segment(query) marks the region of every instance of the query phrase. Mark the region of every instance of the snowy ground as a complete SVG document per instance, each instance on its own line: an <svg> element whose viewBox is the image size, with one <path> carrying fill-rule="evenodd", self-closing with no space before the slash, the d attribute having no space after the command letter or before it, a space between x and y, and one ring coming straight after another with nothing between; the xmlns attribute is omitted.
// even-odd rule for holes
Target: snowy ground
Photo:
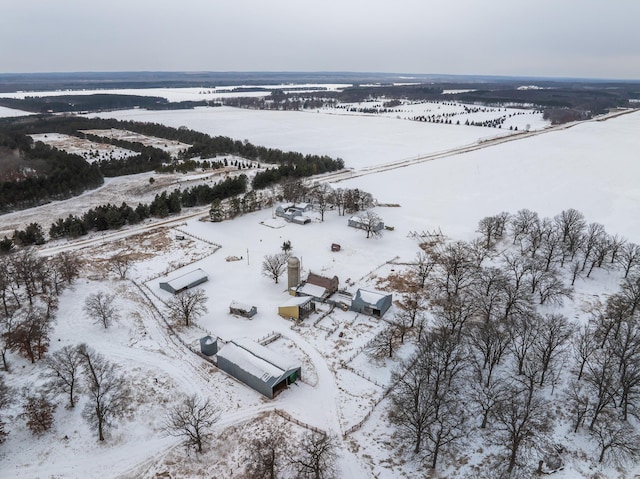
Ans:
<svg viewBox="0 0 640 479"><path fill-rule="evenodd" d="M600 122L595 121L459 155L378 173L374 170L337 186L369 190L381 203L401 205L374 210L394 229L379 239L366 239L363 233L346 226L347 219L332 212L306 226L275 222L269 209L217 224L190 218L179 229L159 228L125 240L108 241L77 251L83 258L91 260L91 268L62 297L51 349L84 341L121 366L133 381L137 410L112 433L104 445L99 443L78 412L58 408L54 432L34 439L20 421L0 450L0 468L7 477L233 477L242 471L243 458L233 451L256 417L277 408L310 425L340 434L372 412L371 417L341 443L341 476L355 479L412 477L427 475L395 454L390 445L396 441L386 421L386 400L378 404L394 363L373 363L359 350L382 327L380 322L348 312L335 312L319 324L335 330L332 334L307 322L298 328L277 315L277 307L288 298L283 284L276 284L259 274L263 256L277 253L284 241L291 241L293 253L301 259L303 271L339 277L343 286L348 279L359 287L379 289L381 280L399 267L389 261L411 260L419 249L410 232L439 228L452 239L474 238L477 221L484 216L527 208L549 217L571 207L582 211L588 220L602 223L608 231L640 243L639 191L640 166L636 157L640 147L640 112ZM500 130L402 121L392 118L299 112L263 112L217 108L174 112L114 112L108 116L194 128L212 134L223 134L265 145L342 157L355 170L475 142ZM159 276L180 266L183 273L199 266L209 273L209 281L202 285L208 296L208 313L198 321L199 327L180 332L189 345L208 332L225 339L248 337L256 340L276 331L283 337L267 347L299 359L303 365L303 381L270 401L210 366L170 337L157 314L144 303L132 282L112 280L104 271L103 259L125 248L140 256L131 275L159 308L169 295L159 288ZM160 427L164 411L178 400L180 392L196 392L217 398L225 413L216 430L223 440L203 457L186 456L175 438L164 437ZM81 309L85 296L99 289L116 292L123 320L107 331L87 319ZM605 274L577 284L578 296L600 292L617 283ZM19 372L8 377L14 386L27 376L37 387L39 365L32 366L17 357L11 358ZM229 315L228 307L232 299L258 306L258 314L252 321ZM619 476L612 468L568 469L558 478ZM123 198L131 194L124 179L113 179L101 190L109 190L120 182ZM152 194L147 175L136 179L141 196ZM0 216L0 231L17 220L11 215ZM68 212L73 201L85 201L86 196L59 204ZM331 253L330 243L341 243L341 252ZM242 257L241 261L225 261L228 256ZM340 360L348 361L348 369L339 367ZM640 473L637 468L623 474Z"/></svg>
<svg viewBox="0 0 640 479"><path fill-rule="evenodd" d="M21 116L32 115L33 113L28 112L9 108L1 106L0 107L0 118L15 117Z"/></svg>
<svg viewBox="0 0 640 479"><path fill-rule="evenodd" d="M502 129L459 125L435 124L413 121L400 121L394 116L333 114L336 110L276 111L250 110L227 107L200 107L193 110L163 111L129 110L89 115L122 120L159 122L177 128L183 126L208 133L213 136L222 135L241 140L247 139L254 144L312 154L327 155L343 158L347 167L357 169L444 151L465 145L472 145L487 139L510 135L512 131ZM520 115L512 118L519 123L519 132L529 124L539 128L545 125L541 119L532 119L530 115Z"/></svg>

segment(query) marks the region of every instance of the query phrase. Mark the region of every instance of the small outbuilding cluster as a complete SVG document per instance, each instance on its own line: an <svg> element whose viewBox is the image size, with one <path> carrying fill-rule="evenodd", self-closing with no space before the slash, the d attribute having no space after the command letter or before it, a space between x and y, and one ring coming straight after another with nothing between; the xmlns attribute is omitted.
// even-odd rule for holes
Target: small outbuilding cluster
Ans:
<svg viewBox="0 0 640 479"><path fill-rule="evenodd" d="M285 203L276 207L275 214L276 216L284 218L286 221L299 224L307 224L311 222L311 218L310 218L304 214L312 210L312 205L309 203Z"/></svg>

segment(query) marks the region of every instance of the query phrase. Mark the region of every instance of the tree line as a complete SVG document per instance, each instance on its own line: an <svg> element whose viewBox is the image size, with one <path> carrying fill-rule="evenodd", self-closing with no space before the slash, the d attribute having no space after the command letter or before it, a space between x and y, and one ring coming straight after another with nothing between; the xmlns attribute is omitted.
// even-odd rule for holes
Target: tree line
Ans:
<svg viewBox="0 0 640 479"><path fill-rule="evenodd" d="M27 96L23 99L13 98L0 98L0 106L41 114L52 113L116 110L122 109L143 108L153 110L184 109L191 109L197 106L210 106L208 101L192 101L170 102L163 97L117 94L102 94L98 93L87 95L73 95L43 96L35 97Z"/></svg>
<svg viewBox="0 0 640 479"><path fill-rule="evenodd" d="M551 218L539 218L535 212L523 209L514 214L503 213L480 220L478 227L479 237L470 242L437 240L424 244L409 268L405 279L407 286L395 316L367 347L372 357L393 357L402 343L409 339L415 341L415 352L396 369L391 382L389 419L399 432L411 458L431 468L457 456L471 437L479 437L500 452L487 462L486 470L475 469L476 477L510 477L517 473L527 476L560 468L567 446L553 443L553 433L566 423L593 448L592 461L619 464L640 459L638 424L640 408L640 246L608 233L600 223L587 223L582 213L570 208ZM555 311L573 295L572 287L577 279L587 280L599 268L620 274L620 289L603 301L594 301L581 324Z"/></svg>
<svg viewBox="0 0 640 479"><path fill-rule="evenodd" d="M247 179L244 174L236 177L223 180L212 186L206 185L199 185L183 190L175 190L170 193L166 191L156 195L153 201L149 204L139 203L135 209L123 202L120 206L111 204L103 205L90 209L81 216L70 215L65 218L60 218L51 225L49 232L50 238L71 237L76 237L84 235L91 231L103 231L120 228L126 225L134 225L150 217L161 218L180 213L183 207L190 207L204 205L239 195L245 192L247 187ZM13 238L19 238L19 231Z"/></svg>

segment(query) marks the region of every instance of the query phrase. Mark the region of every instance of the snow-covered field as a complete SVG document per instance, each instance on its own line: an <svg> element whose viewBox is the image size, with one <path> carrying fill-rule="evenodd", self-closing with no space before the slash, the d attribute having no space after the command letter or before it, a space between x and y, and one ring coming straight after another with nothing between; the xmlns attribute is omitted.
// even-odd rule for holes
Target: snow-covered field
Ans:
<svg viewBox="0 0 640 479"><path fill-rule="evenodd" d="M347 219L333 211L305 226L273 221L273 210L264 210L217 224L192 218L176 229L162 228L123 240L104 241L77 252L92 264L87 273L62 295L51 347L52 352L65 345L85 342L122 367L134 386L136 410L101 445L78 412L58 408L53 432L34 438L19 419L0 451L2 477L235 477L242 472L244 458L239 456L240 430L265 411L280 409L302 422L340 435L374 410L362 427L340 442L340 477L369 478L423 477L426 473L393 455L389 444L395 440L385 418L387 401L379 402L394 363L372 363L359 349L382 327L379 321L341 310L322 320L333 332L329 333L306 322L298 328L277 315L277 307L287 300L286 277L277 285L260 274L263 256L279 252L283 242L289 240L305 272L339 277L343 286L348 279L358 287L378 289L380 280L401 267L394 264L413 259L419 247L409 233L440 228L450 239L472 239L480 217L526 208L550 217L569 207L582 211L589 222L601 222L611 234L617 233L634 242L640 243L640 163L636 160L640 145L640 113L635 112L602 122L595 121L458 155L379 173L370 168L368 174L341 182L336 186L368 190L380 203L400 205L374 209L393 228L378 239L366 239L364 233L346 226ZM121 119L158 122L251 141L260 145L340 157L355 170L462 146L506 132L497 129L411 122L383 116L328 115L323 112L268 112L222 108L203 108L189 111L147 112L140 110L104 114ZM202 286L208 297L208 312L195 327L180 334L191 345L208 332L226 340L242 336L256 340L276 331L283 336L267 347L302 361L302 380L271 401L222 373L172 339L157 316L140 298L139 290L129 281L115 281L104 272L103 258L127 249L140 257L130 275L160 308L169 295L159 288L159 276L189 262L177 272L187 272L199 266L210 275ZM178 401L181 392L213 396L225 412L216 429L219 444L201 457L185 454L177 439L162 434L162 418L168 407ZM81 308L87 295L100 289L115 292L122 319L107 331L88 319ZM606 272L599 272L592 279L576 282L577 297L609 291L617 282ZM22 385L26 376L37 388L39 367L12 355L15 373L6 377L13 386ZM555 477L633 477L640 469L617 470L594 464L589 476L570 468ZM251 320L230 316L228 307L232 299L258 306L258 314ZM0 230L17 220L12 215L0 217ZM87 201L89 194L63 203L66 212L74 201ZM331 253L330 243L340 243L341 252ZM132 180L148 185L148 174ZM242 257L241 261L225 261L228 256ZM349 369L340 367L340 360L348 361ZM123 188L123 201L132 193ZM543 126L527 119L534 129Z"/></svg>
<svg viewBox="0 0 640 479"><path fill-rule="evenodd" d="M21 116L32 115L33 113L28 112L10 108L0 106L0 118L16 117Z"/></svg>
<svg viewBox="0 0 640 479"><path fill-rule="evenodd" d="M361 168L448 150L460 146L476 144L481 141L514 133L504 129L460 125L436 124L413 121L400 121L393 115L389 116L344 114L343 110L332 109L295 111L276 111L250 110L227 107L199 107L192 110L186 110L157 112L138 109L95 114L89 116L135 121L158 122L177 128L183 126L208 133L213 136L221 135L242 140L247 139L254 144L311 154L328 155L342 158L348 168ZM522 131L528 123L537 128L544 126L543 120L532 115L520 115L512 118ZM423 104L412 108L428 109L434 105Z"/></svg>

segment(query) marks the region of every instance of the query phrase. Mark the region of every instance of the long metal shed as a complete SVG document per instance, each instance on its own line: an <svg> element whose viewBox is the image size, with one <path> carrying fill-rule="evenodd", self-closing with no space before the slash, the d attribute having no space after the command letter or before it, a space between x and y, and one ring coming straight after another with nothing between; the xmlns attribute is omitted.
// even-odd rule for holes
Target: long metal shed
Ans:
<svg viewBox="0 0 640 479"><path fill-rule="evenodd" d="M280 355L269 349L253 341L246 339L237 339L231 341L217 352L217 364L219 368L272 400L280 392L301 377L301 365L297 362Z"/></svg>
<svg viewBox="0 0 640 479"><path fill-rule="evenodd" d="M201 269L199 268L190 272L189 272L160 283L160 288L173 294L177 294L183 291L194 287L207 281L208 281L208 275Z"/></svg>

